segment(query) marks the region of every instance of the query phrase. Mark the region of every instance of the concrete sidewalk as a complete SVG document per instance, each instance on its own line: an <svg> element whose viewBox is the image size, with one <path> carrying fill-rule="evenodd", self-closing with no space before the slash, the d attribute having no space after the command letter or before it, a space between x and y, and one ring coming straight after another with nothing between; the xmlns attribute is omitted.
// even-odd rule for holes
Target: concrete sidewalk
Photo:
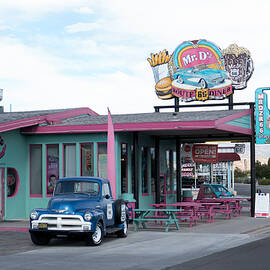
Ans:
<svg viewBox="0 0 270 270"><path fill-rule="evenodd" d="M177 231L174 225L171 225L169 230L170 232L189 233L194 233L231 234L260 234L270 232L270 218L256 218L250 217L248 209L243 209L241 216L234 217L226 220L223 215L216 215L215 222L211 223L206 223L205 220L199 221L197 226L189 227L188 222L180 222L180 229L181 230ZM24 231L28 230L29 226L29 220L11 220L9 221L0 221L0 231ZM150 224L147 229L140 228L139 231L156 231L160 232L164 231L164 226L158 225ZM129 227L129 231L132 232L134 231L134 225L130 223Z"/></svg>

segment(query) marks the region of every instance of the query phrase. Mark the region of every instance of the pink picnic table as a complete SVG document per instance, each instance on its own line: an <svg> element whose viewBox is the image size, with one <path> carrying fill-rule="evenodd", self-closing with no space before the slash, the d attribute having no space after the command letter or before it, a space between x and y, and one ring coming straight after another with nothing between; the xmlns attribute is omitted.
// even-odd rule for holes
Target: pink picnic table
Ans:
<svg viewBox="0 0 270 270"><path fill-rule="evenodd" d="M193 223L194 221L194 225L197 225L197 221L199 217L207 216L208 218L207 222L211 222L214 221L214 217L215 213L214 210L214 206L216 206L220 204L221 203L213 203L187 202L175 202L177 203L165 204L152 204L149 206L154 207L157 209L162 209L170 207L175 207L179 208L179 212L177 212L176 217L183 220L189 220L189 223L191 227Z"/></svg>

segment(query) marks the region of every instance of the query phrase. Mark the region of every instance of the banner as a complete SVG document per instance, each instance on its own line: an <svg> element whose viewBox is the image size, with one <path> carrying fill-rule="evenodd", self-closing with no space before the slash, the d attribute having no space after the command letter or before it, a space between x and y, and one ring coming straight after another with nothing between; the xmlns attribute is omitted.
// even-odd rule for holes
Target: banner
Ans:
<svg viewBox="0 0 270 270"><path fill-rule="evenodd" d="M218 145L210 144L194 144L192 149L192 153L193 161L196 163L218 163Z"/></svg>
<svg viewBox="0 0 270 270"><path fill-rule="evenodd" d="M107 143L107 175L108 179L110 182L112 191L112 195L115 200L116 198L116 174L115 150L115 144L114 129L112 121L112 118L109 109L108 110L108 124Z"/></svg>

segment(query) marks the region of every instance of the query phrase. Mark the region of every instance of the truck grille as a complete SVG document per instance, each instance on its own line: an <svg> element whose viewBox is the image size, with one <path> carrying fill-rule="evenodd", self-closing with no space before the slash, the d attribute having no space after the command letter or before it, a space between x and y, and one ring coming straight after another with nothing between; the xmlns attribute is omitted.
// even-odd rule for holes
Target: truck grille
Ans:
<svg viewBox="0 0 270 270"><path fill-rule="evenodd" d="M63 215L43 214L45 215L41 215L38 221L38 223L44 223L48 224L48 229L51 230L83 230L82 225L86 223L85 222L81 216L77 215Z"/></svg>

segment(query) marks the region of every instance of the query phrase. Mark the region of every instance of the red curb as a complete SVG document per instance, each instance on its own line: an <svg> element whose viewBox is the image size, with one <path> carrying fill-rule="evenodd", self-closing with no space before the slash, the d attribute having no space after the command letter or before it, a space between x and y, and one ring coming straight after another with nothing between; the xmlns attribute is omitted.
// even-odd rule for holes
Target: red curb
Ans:
<svg viewBox="0 0 270 270"><path fill-rule="evenodd" d="M0 227L0 231L12 231L25 232L29 230L28 228L20 227Z"/></svg>

